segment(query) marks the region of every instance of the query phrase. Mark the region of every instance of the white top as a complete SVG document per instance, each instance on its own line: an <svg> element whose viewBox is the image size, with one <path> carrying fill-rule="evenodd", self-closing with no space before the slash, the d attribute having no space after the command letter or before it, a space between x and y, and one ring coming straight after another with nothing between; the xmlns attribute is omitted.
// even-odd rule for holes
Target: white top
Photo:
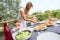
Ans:
<svg viewBox="0 0 60 40"><path fill-rule="evenodd" d="M24 20L21 15L20 11L24 12L24 9L22 7L19 11L17 19L21 19L19 20L22 21Z"/></svg>
<svg viewBox="0 0 60 40"><path fill-rule="evenodd" d="M60 40L60 35L57 34L52 32L45 32L47 33L43 33L39 35L38 34L37 40Z"/></svg>
<svg viewBox="0 0 60 40"><path fill-rule="evenodd" d="M21 8L18 14L17 20L18 19L20 19L21 23L20 26L21 24L21 28L27 27L26 26L26 22L22 17L20 12L21 10L24 14L24 8Z"/></svg>
<svg viewBox="0 0 60 40"><path fill-rule="evenodd" d="M17 35L20 29L18 30L17 30L14 28L11 30L13 39L16 40L15 36Z"/></svg>
<svg viewBox="0 0 60 40"><path fill-rule="evenodd" d="M15 36L19 33L17 32L24 30L20 28L19 28L17 31L14 27L11 31L13 39L16 40Z"/></svg>

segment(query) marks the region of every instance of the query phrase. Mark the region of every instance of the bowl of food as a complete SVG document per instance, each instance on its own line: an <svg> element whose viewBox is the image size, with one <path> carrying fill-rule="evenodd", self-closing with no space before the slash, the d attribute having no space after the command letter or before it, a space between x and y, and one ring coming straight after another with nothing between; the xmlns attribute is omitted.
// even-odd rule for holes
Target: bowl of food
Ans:
<svg viewBox="0 0 60 40"><path fill-rule="evenodd" d="M19 33L15 36L16 40L26 40L30 38L32 32L29 30L24 30L20 32L17 32Z"/></svg>

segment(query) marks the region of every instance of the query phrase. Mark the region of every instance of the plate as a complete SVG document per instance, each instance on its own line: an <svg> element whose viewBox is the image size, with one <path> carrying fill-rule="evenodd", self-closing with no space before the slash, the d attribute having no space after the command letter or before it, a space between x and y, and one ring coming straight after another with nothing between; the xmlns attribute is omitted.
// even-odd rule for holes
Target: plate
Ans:
<svg viewBox="0 0 60 40"><path fill-rule="evenodd" d="M46 32L42 33L37 36L37 40L60 40L60 35L57 34L52 32Z"/></svg>
<svg viewBox="0 0 60 40"><path fill-rule="evenodd" d="M56 21L56 24L60 24L60 21Z"/></svg>
<svg viewBox="0 0 60 40"><path fill-rule="evenodd" d="M33 30L36 31L40 31L45 30L49 27L44 27L46 28L43 28L39 30ZM37 28L37 27L38 26L34 27Z"/></svg>

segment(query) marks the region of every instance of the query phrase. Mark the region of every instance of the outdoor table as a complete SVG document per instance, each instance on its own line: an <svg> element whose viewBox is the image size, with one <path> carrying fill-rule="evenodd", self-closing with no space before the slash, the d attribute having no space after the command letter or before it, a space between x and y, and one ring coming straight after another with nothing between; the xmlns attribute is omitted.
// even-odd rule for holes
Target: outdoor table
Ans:
<svg viewBox="0 0 60 40"><path fill-rule="evenodd" d="M48 29L41 31L43 30L37 31L33 31L31 37L27 40L37 40L37 36L42 33L47 32L53 32L59 34L60 34L60 25L56 24L52 26L47 28ZM35 24L35 26L36 26L36 25Z"/></svg>
<svg viewBox="0 0 60 40"><path fill-rule="evenodd" d="M45 30L36 31L32 31L32 34L30 38L26 40L37 40L37 36L42 33L49 32L53 32L59 34L60 34L60 25L56 24L52 25L54 26L49 27ZM38 25L37 24L33 25L29 26L29 27L33 28Z"/></svg>

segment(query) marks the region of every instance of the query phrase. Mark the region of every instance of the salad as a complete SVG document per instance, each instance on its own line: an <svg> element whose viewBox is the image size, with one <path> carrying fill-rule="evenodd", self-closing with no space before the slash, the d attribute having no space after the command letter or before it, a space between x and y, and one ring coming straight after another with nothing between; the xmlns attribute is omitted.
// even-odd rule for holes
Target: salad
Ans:
<svg viewBox="0 0 60 40"><path fill-rule="evenodd" d="M20 32L16 35L16 39L23 39L29 36L31 32L27 31L24 31Z"/></svg>

